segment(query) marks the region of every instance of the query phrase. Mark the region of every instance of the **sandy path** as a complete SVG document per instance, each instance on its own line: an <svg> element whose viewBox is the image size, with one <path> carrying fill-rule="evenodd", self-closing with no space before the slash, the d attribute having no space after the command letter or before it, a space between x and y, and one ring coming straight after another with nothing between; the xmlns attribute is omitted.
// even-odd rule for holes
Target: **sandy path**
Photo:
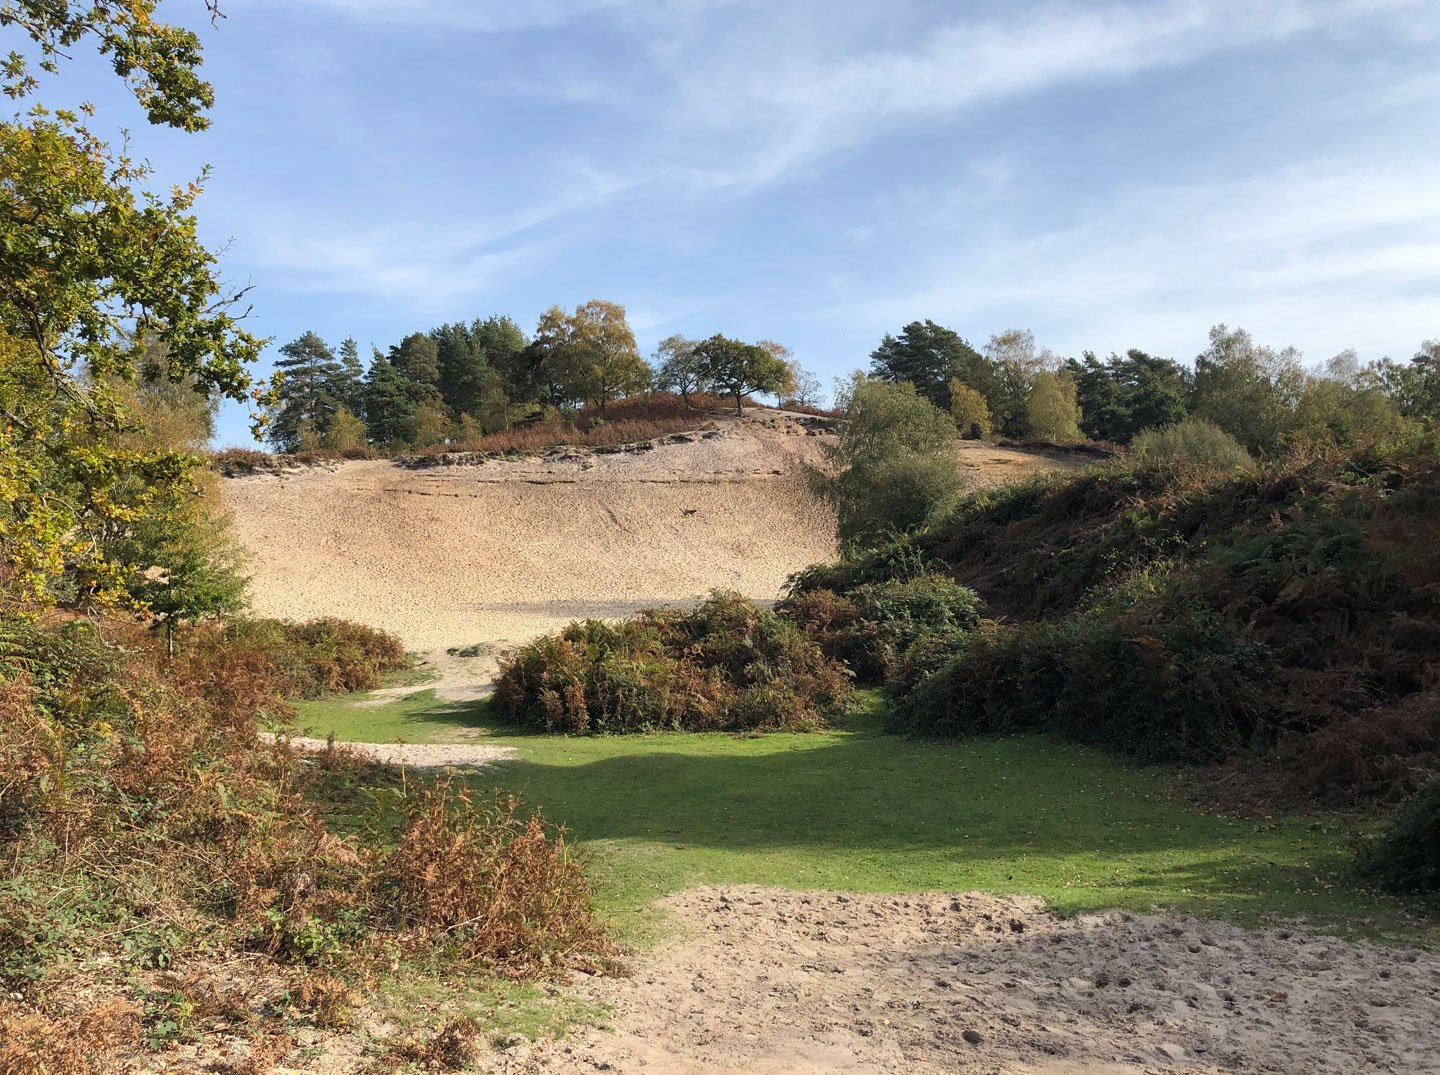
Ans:
<svg viewBox="0 0 1440 1075"><path fill-rule="evenodd" d="M1283 931L1250 932L1215 921L1108 913L1062 920L1034 900L983 895L843 895L745 887L710 888L684 892L666 901L691 937L641 961L630 978L592 982L587 991L615 1005L613 1034L589 1030L567 1040L512 1049L497 1059L498 1070L516 1075L608 1072L704 1075L794 1072L898 1073L974 1072L1043 1075L1138 1075L1165 1072L1440 1073L1440 953L1370 947Z"/></svg>
<svg viewBox="0 0 1440 1075"><path fill-rule="evenodd" d="M386 765L400 765L412 768L441 768L474 769L491 767L494 763L518 758L518 752L512 747L468 744L344 743L339 745L347 751ZM307 753L319 753L329 749L328 740L306 737L291 737L289 744L297 750Z"/></svg>

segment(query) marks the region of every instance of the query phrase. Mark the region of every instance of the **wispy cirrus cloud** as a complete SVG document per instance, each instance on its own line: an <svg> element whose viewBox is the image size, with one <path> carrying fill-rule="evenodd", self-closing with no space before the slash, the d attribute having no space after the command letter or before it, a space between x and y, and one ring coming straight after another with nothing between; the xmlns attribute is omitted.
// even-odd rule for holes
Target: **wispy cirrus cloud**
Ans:
<svg viewBox="0 0 1440 1075"><path fill-rule="evenodd" d="M1440 193L1425 157L1378 171L1370 160L1319 161L1258 176L1198 185L1124 186L1062 227L1018 230L1009 222L962 237L946 231L947 206L937 200L926 215L909 209L879 228L887 242L903 242L927 235L947 252L920 259L913 283L870 298L851 296L815 312L820 318L843 318L853 325L895 325L923 316L995 330L1013 322L1032 326L1063 353L1139 347L1189 358L1202 347L1206 327L1219 322L1243 325L1274 344L1296 344L1314 361L1355 345L1369 357L1410 355L1423 337L1440 283Z"/></svg>

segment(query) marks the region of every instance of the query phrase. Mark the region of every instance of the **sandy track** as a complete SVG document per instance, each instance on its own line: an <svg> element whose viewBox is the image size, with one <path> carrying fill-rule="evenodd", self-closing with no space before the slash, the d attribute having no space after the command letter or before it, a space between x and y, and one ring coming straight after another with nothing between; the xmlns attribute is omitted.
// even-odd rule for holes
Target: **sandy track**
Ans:
<svg viewBox="0 0 1440 1075"><path fill-rule="evenodd" d="M487 768L497 762L515 759L519 755L513 747L466 744L344 743L341 747L346 751L385 765L405 766L411 768L441 768L474 769ZM304 753L320 753L326 751L330 745L327 740L307 737L291 737L288 742L295 749Z"/></svg>
<svg viewBox="0 0 1440 1075"><path fill-rule="evenodd" d="M497 1062L501 1072L552 1075L601 1071L701 1075L795 1072L908 1073L972 1072L1044 1075L1138 1075L1165 1072L1440 1073L1435 1027L1440 1011L1440 954L1384 949L1282 931L1249 932L1215 921L1108 913L1064 920L1033 900L983 895L843 895L748 887L708 888L684 892L666 901L692 937L641 961L631 978L595 981L587 989L615 1006L613 1033L585 1031L570 1039L511 1050Z"/></svg>

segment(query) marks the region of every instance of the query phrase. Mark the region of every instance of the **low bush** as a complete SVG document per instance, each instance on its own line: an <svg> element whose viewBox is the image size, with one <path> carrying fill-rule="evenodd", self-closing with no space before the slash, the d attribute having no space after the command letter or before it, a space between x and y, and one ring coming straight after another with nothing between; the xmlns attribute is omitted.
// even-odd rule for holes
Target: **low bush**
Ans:
<svg viewBox="0 0 1440 1075"><path fill-rule="evenodd" d="M577 734L661 730L803 730L821 727L848 705L853 691L847 674L790 620L755 606L736 594L718 592L689 609L653 609L614 625L591 620L571 624L559 634L542 637L502 657L495 704L510 718L550 730Z"/></svg>
<svg viewBox="0 0 1440 1075"><path fill-rule="evenodd" d="M1212 422L1202 418L1190 417L1172 425L1141 431L1132 442L1131 451L1134 457L1147 463L1177 468L1220 473L1227 473L1254 468L1254 460L1241 443Z"/></svg>
<svg viewBox="0 0 1440 1075"><path fill-rule="evenodd" d="M711 421L712 412L734 409L727 399L709 394L691 393L688 405L678 394L655 393L612 401L603 409L588 404L571 420L554 417L476 437L431 445L416 454L422 460L454 454L507 455L535 453L562 447L585 447L602 450L643 443L701 429Z"/></svg>
<svg viewBox="0 0 1440 1075"><path fill-rule="evenodd" d="M211 963L231 965L215 973L228 981L240 953L254 989L285 988L300 967L305 981L349 980L356 989L392 958L458 961L510 975L544 974L605 959L606 948L590 912L588 882L563 837L509 799L488 810L446 784L399 783L338 751L317 759L301 758L286 741L261 741L256 724L294 683L309 691L365 681L405 655L390 637L336 621L294 625L263 621L197 629L172 663L146 632L134 624L0 621L0 989L23 1000L0 1014L0 1038L61 1025L75 1055L11 1045L16 1061L83 1072L90 1051L83 1009L64 1004L78 978L87 997L113 997L139 1012L139 1039L155 1049L205 1026L246 1032L250 1008L204 1001L215 989L191 981ZM320 800L340 770L381 799L368 827L349 836L330 831ZM316 1019L336 1017L332 1002L312 997ZM183 977L171 972L182 958L189 969Z"/></svg>
<svg viewBox="0 0 1440 1075"><path fill-rule="evenodd" d="M928 648L934 648L940 638L950 639L979 627L983 605L976 593L943 576L926 574L902 581L863 584L841 595L829 590L800 591L788 596L778 610L800 624L831 658L846 663L858 680L873 682L889 677L914 644L924 639Z"/></svg>
<svg viewBox="0 0 1440 1075"><path fill-rule="evenodd" d="M1361 870L1389 892L1428 894L1431 909L1440 914L1440 776L1435 776L1396 808L1384 833L1360 852Z"/></svg>
<svg viewBox="0 0 1440 1075"><path fill-rule="evenodd" d="M288 698L313 698L327 693L362 691L377 688L384 673L406 669L411 661L400 640L387 632L335 618L321 618L300 623L273 619L252 618L195 627L182 637L172 671L213 704L222 704L226 692L277 694ZM252 677L248 689L235 681L242 676Z"/></svg>
<svg viewBox="0 0 1440 1075"><path fill-rule="evenodd" d="M238 477L261 473L274 473L302 466L316 466L354 460L381 459L381 453L369 446L355 446L348 448L314 448L292 453L273 453L260 450L235 447L221 449L210 454L211 466L224 477Z"/></svg>
<svg viewBox="0 0 1440 1075"><path fill-rule="evenodd" d="M1062 737L1151 761L1198 763L1218 761L1265 735L1262 699L1268 663L1264 650L1228 627L1217 615L1176 595L1172 603L1150 602L1121 613L1103 606L1059 623L992 627L962 639L951 660L929 674L904 679L890 718L892 729L910 734L952 737L1050 730Z"/></svg>

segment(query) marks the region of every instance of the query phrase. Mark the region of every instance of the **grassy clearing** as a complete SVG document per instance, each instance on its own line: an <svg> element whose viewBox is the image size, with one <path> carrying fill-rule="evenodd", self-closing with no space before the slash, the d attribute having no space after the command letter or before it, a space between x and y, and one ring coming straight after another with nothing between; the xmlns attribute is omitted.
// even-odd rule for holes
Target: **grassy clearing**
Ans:
<svg viewBox="0 0 1440 1075"><path fill-rule="evenodd" d="M1086 749L1036 736L944 745L882 734L878 696L831 732L741 738L720 733L581 738L519 733L501 724L486 704L444 705L429 690L378 708L325 700L301 705L300 721L318 732L356 741L455 742L460 728L518 748L522 758L475 779L519 792L579 838L597 862L603 906L630 941L644 943L662 926L648 902L669 892L704 883L750 883L856 891L987 890L1040 896L1064 911L1165 908L1234 918L1250 924L1302 916L1312 927L1359 935L1400 934L1413 941L1423 930L1396 901L1366 891L1354 880L1348 826L1332 818L1295 818L1258 822L1206 815L1175 801L1165 772L1133 767Z"/></svg>

